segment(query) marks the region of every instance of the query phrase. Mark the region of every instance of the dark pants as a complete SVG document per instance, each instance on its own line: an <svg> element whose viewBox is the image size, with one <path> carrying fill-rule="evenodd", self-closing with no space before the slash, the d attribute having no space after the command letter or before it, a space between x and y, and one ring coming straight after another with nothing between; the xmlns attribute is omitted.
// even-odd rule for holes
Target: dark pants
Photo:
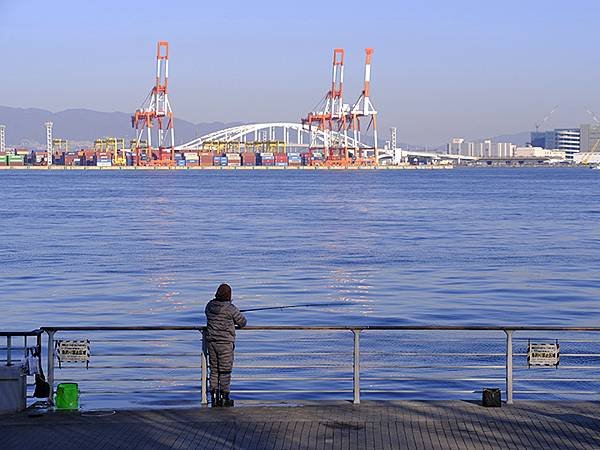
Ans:
<svg viewBox="0 0 600 450"><path fill-rule="evenodd" d="M226 392L230 392L231 376L234 359L234 343L212 342L208 342L208 351L210 371L210 386L211 390L215 390L219 389Z"/></svg>

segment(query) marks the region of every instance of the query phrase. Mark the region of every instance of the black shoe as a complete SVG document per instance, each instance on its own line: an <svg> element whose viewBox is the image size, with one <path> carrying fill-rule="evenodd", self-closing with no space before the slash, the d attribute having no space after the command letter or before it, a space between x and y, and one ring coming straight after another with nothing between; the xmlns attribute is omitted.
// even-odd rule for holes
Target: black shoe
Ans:
<svg viewBox="0 0 600 450"><path fill-rule="evenodd" d="M231 393L223 391L225 392L222 392L222 401L221 405L224 407L233 407L234 405L234 400L230 399L230 394Z"/></svg>
<svg viewBox="0 0 600 450"><path fill-rule="evenodd" d="M212 407L218 407L222 406L222 402L221 398L220 391L216 390L211 390L211 403Z"/></svg>

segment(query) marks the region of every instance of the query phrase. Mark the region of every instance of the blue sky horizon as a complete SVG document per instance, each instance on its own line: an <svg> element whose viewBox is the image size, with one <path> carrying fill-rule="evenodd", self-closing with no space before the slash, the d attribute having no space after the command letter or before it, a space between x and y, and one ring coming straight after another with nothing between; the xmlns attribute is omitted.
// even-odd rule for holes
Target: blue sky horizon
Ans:
<svg viewBox="0 0 600 450"><path fill-rule="evenodd" d="M397 1L333 2L321 5L266 1L249 2L225 1L215 4L148 1L144 3L54 1L0 2L0 39L4 52L1 105L17 107L35 107L57 111L74 108L131 112L139 106L152 86L155 67L156 40L170 41L170 94L175 116L194 122L228 122L299 121L328 90L333 47L346 48L345 101L352 104L362 89L364 49L373 46L372 99L379 112L379 128L385 136L390 125L398 127L399 141L435 145L455 137L476 138L530 130L556 105L560 105L544 127L576 126L592 121L586 110L600 111L600 94L595 82L600 69L593 33L600 11L600 4L585 0L571 2L545 1L488 3L472 1L414 3Z"/></svg>

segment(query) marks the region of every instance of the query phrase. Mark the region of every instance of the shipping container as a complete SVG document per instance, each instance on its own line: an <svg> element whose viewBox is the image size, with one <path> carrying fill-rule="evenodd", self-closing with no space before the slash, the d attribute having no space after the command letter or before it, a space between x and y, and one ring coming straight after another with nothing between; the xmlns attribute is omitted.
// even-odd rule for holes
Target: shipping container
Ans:
<svg viewBox="0 0 600 450"><path fill-rule="evenodd" d="M235 153L228 153L226 157L227 157L227 165L232 166L241 166L242 164L241 157L239 154Z"/></svg>
<svg viewBox="0 0 600 450"><path fill-rule="evenodd" d="M255 153L251 152L246 152L241 155L243 167L244 166L252 166L257 165L257 156Z"/></svg>
<svg viewBox="0 0 600 450"><path fill-rule="evenodd" d="M185 165L188 166L199 166L199 161L197 160L192 160L186 159L185 161Z"/></svg>
<svg viewBox="0 0 600 450"><path fill-rule="evenodd" d="M214 158L212 153L203 153L200 155L200 159L199 161L200 165L205 166L212 166L214 161L213 157Z"/></svg>
<svg viewBox="0 0 600 450"><path fill-rule="evenodd" d="M11 166L23 166L24 164L25 159L25 155L17 155L9 154L7 157L8 165Z"/></svg>

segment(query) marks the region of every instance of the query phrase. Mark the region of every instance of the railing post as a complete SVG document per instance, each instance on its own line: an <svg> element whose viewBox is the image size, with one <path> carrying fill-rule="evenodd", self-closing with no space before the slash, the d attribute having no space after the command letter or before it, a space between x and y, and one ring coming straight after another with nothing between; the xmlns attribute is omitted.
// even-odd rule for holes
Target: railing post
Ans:
<svg viewBox="0 0 600 450"><path fill-rule="evenodd" d="M208 377L207 351L206 334L206 329L203 328L201 332L202 334L202 342L201 365L201 405L208 405L207 389Z"/></svg>
<svg viewBox="0 0 600 450"><path fill-rule="evenodd" d="M353 365L353 404L360 404L360 334L361 330L356 329L352 330L354 337Z"/></svg>
<svg viewBox="0 0 600 450"><path fill-rule="evenodd" d="M513 334L513 330L505 330L507 338L506 343L506 382L507 404L513 404L513 342L512 338Z"/></svg>
<svg viewBox="0 0 600 450"><path fill-rule="evenodd" d="M47 345L47 381L50 387L50 398L54 397L53 396L54 390L54 337L55 331L47 331L48 336Z"/></svg>
<svg viewBox="0 0 600 450"><path fill-rule="evenodd" d="M6 338L7 348L7 361L6 365L9 366L13 365L12 364L12 338L11 336L7 336Z"/></svg>

